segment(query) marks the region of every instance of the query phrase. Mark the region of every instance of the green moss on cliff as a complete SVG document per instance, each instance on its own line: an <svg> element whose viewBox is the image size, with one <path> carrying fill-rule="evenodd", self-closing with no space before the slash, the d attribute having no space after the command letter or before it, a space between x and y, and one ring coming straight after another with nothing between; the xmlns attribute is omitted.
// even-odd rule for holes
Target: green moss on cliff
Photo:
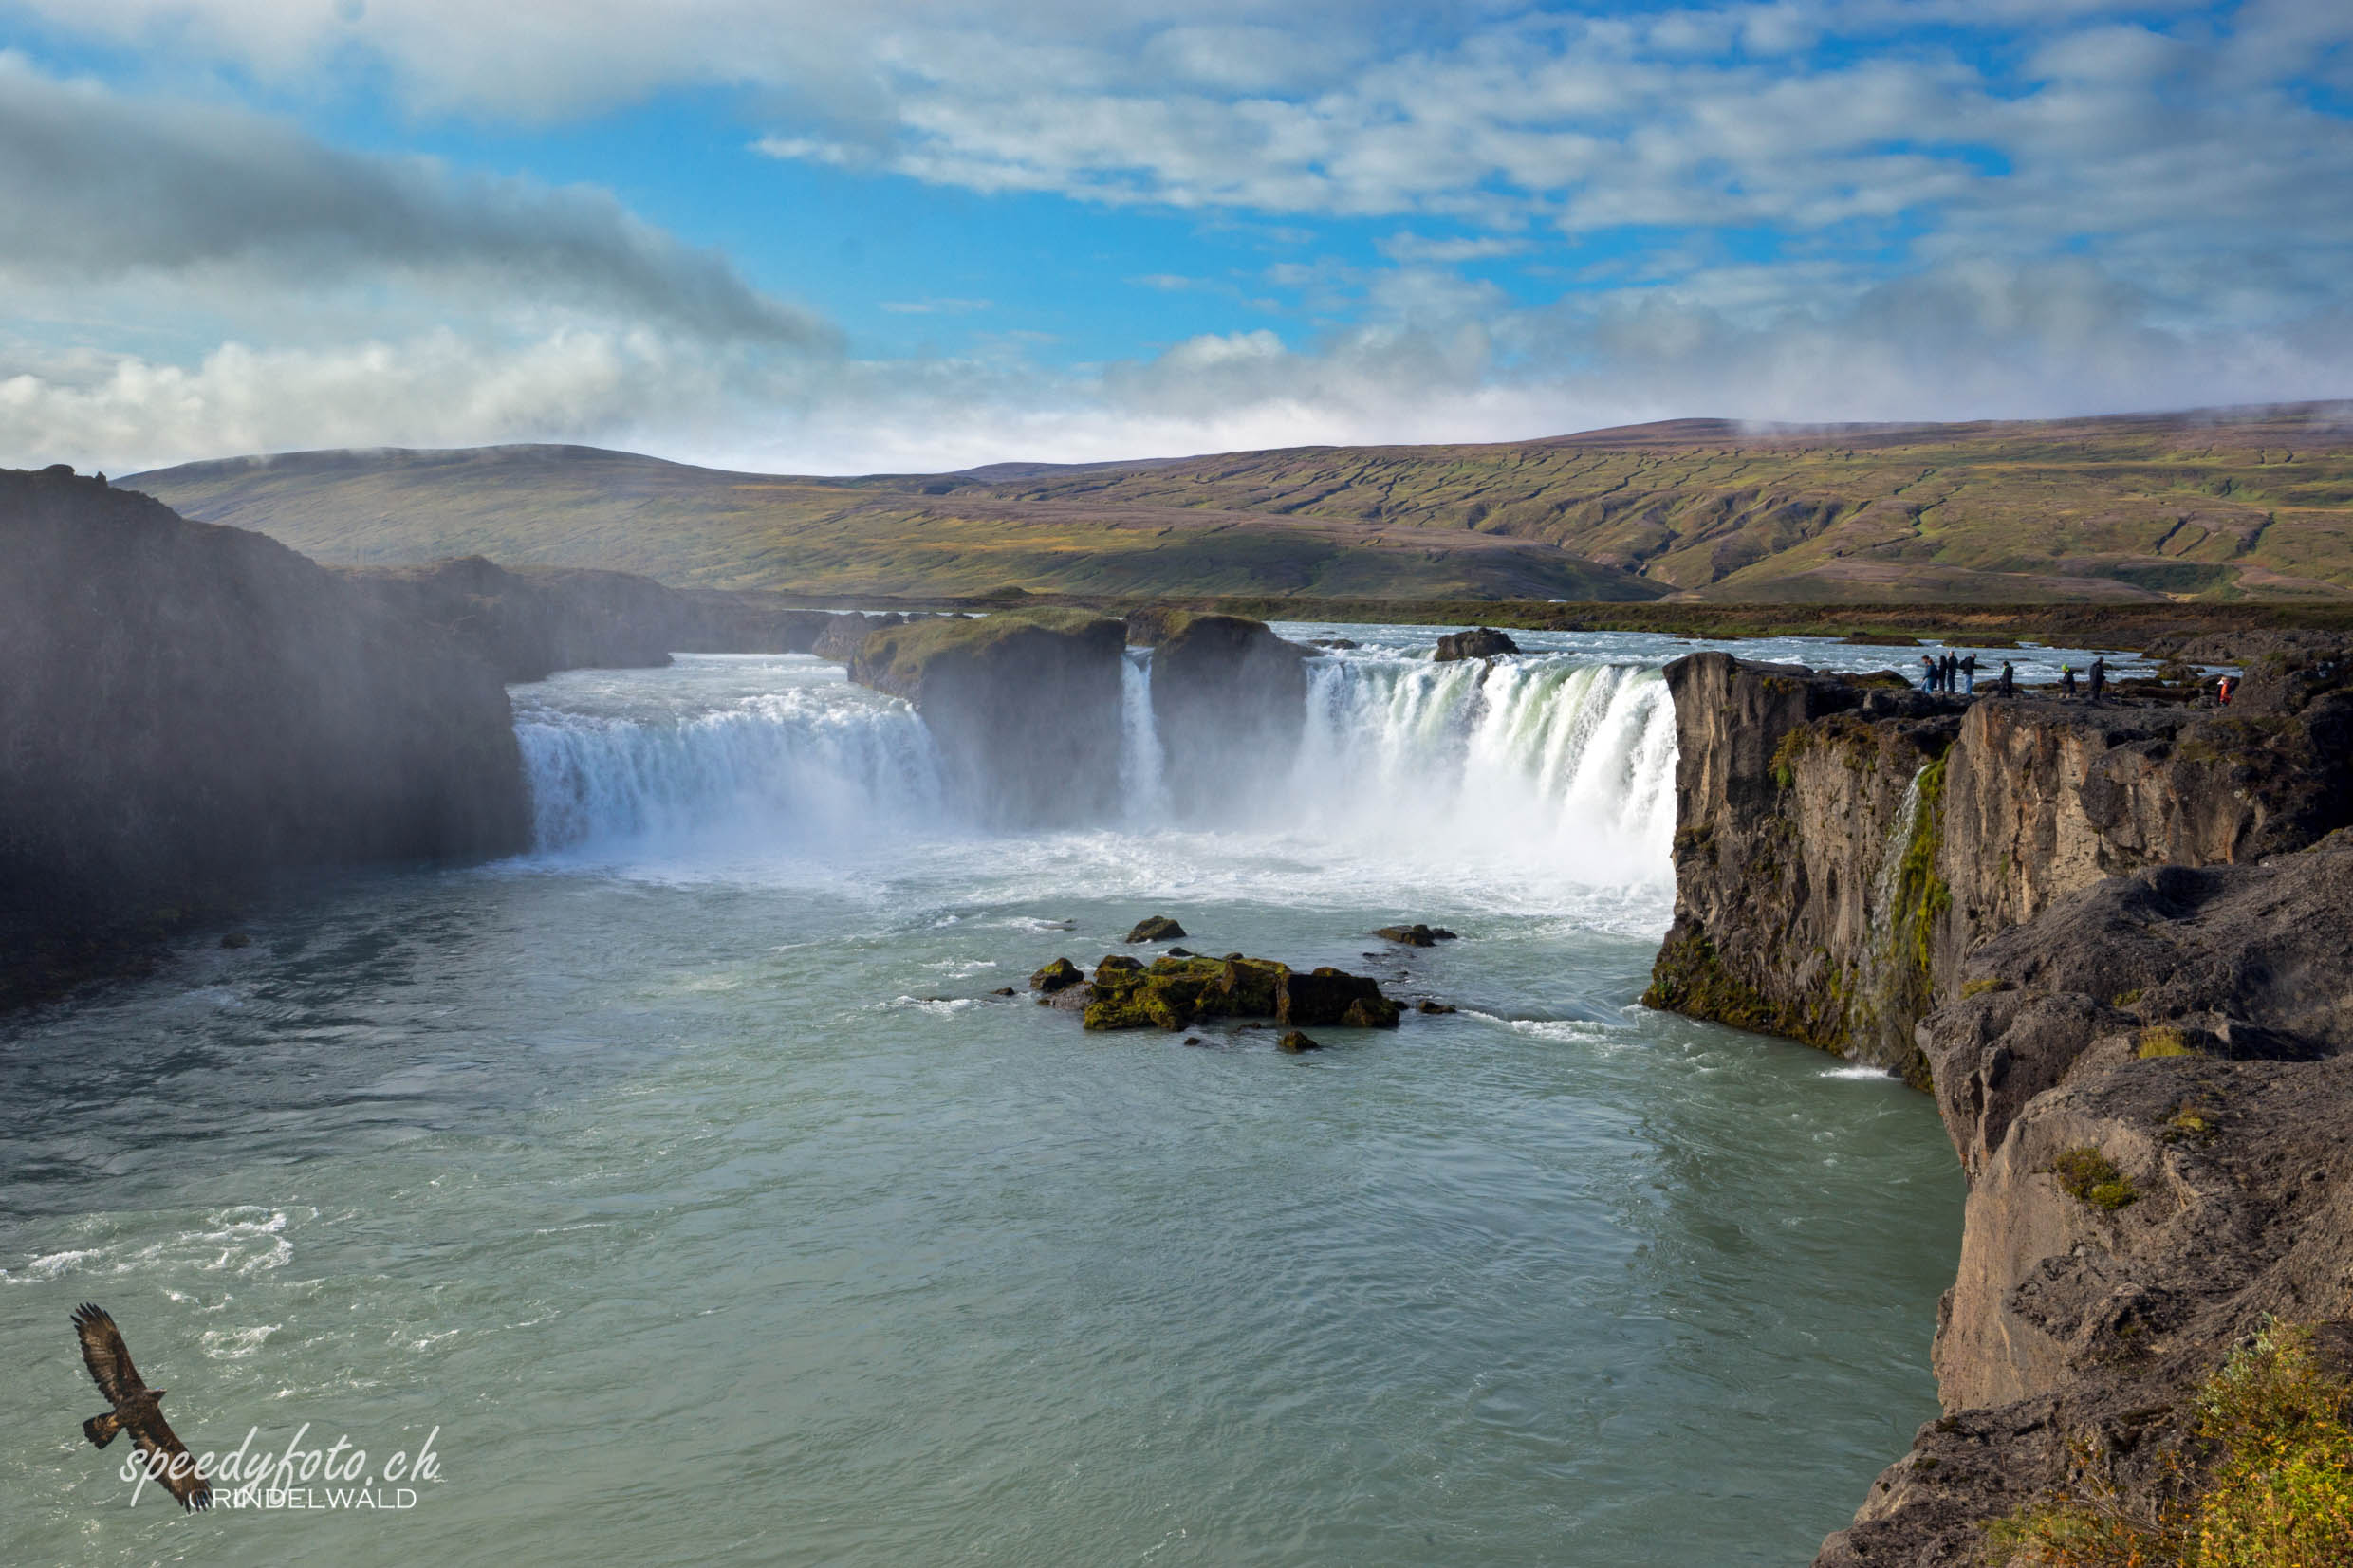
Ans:
<svg viewBox="0 0 2353 1568"><path fill-rule="evenodd" d="M1834 1051L1845 1045L1844 1008L1835 983L1829 988L1829 1005L1815 1016L1772 1001L1729 972L1706 932L1678 925L1669 934L1655 964L1652 982L1640 999L1643 1005L1722 1023L1736 1027L1782 1035Z"/></svg>

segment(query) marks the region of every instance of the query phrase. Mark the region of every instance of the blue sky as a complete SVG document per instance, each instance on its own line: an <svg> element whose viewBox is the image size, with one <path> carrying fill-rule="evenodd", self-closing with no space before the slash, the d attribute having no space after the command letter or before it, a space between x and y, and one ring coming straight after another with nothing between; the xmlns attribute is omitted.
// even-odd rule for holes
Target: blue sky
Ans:
<svg viewBox="0 0 2353 1568"><path fill-rule="evenodd" d="M1722 6L1225 4L1218 0L875 0L857 9L744 0L484 6L451 0L0 0L0 462L134 466L247 451L564 439L783 471L944 469L1006 458L1086 459L1314 442L1506 439L1687 414L1788 419L1982 417L2353 396L2353 7L2337 0L2158 5L2073 0L1791 0Z"/></svg>

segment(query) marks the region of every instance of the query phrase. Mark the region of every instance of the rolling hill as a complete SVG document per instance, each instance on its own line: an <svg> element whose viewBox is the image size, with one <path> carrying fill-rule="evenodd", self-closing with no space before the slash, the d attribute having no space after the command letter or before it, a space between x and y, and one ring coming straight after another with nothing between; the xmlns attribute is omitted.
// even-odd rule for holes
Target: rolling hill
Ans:
<svg viewBox="0 0 2353 1568"><path fill-rule="evenodd" d="M2353 403L2003 423L1763 428L1689 419L1502 445L1295 449L1094 465L1000 464L960 473L829 478L739 474L579 446L314 452L197 463L122 478L192 517L258 529L327 563L391 563L478 553L510 564L598 565L643 573L678 585L907 596L983 594L1010 586L1046 594L1713 600L1796 603L2136 601L2353 597Z"/></svg>

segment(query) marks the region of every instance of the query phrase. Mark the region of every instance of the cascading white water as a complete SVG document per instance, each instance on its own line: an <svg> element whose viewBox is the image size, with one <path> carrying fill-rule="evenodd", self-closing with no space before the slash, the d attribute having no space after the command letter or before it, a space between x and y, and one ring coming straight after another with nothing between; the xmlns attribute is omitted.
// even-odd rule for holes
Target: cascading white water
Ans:
<svg viewBox="0 0 2353 1568"><path fill-rule="evenodd" d="M1613 886L1661 885L1670 877L1675 739L1671 700L1657 670L1538 655L1493 663L1442 663L1387 653L1312 659L1301 754L1288 782L1218 802L1214 821L1173 821L1162 741L1155 725L1149 652L1132 650L1122 663L1120 825L1132 832L1208 827L1310 836L1350 864L1416 860L1477 875ZM542 852L797 851L952 826L964 819L924 723L907 705L846 684L835 669L807 660L695 656L660 673L575 673L518 692L518 726Z"/></svg>
<svg viewBox="0 0 2353 1568"><path fill-rule="evenodd" d="M716 710L615 714L577 711L544 703L526 708L516 727L533 802L537 846L544 852L627 842L754 847L834 843L898 828L936 826L949 813L930 732L906 705L853 695L838 683L737 697Z"/></svg>
<svg viewBox="0 0 2353 1568"><path fill-rule="evenodd" d="M1150 649L1126 649L1122 663L1122 726L1121 766L1121 796L1130 825L1148 826L1164 822L1169 807L1164 773L1164 756L1152 706Z"/></svg>
<svg viewBox="0 0 2353 1568"><path fill-rule="evenodd" d="M1294 790L1325 799L1333 812L1396 835L1400 821L1410 819L1416 843L1475 858L1537 862L1594 883L1658 882L1671 876L1676 744L1672 701L1657 670L1536 656L1486 663L1328 658L1310 666L1309 715ZM1331 799L1340 781L1348 783L1343 799Z"/></svg>

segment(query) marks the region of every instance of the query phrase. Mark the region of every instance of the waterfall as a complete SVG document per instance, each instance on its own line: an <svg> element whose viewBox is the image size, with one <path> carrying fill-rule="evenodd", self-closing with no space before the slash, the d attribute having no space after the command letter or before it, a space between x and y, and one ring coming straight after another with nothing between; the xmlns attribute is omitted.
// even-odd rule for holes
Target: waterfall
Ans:
<svg viewBox="0 0 2353 1568"><path fill-rule="evenodd" d="M536 705L520 713L516 728L533 803L537 848L547 851L623 843L810 847L903 827L936 825L948 811L932 737L912 710L837 683L742 697L714 711L613 715Z"/></svg>
<svg viewBox="0 0 2353 1568"><path fill-rule="evenodd" d="M1120 766L1122 804L1130 826L1147 826L1165 821L1169 807L1164 774L1164 758L1152 706L1150 648L1127 649L1122 661L1122 726Z"/></svg>
<svg viewBox="0 0 2353 1568"><path fill-rule="evenodd" d="M1658 670L1543 654L1494 662L1438 662L1389 654L1312 658L1300 749L1288 774L1236 784L1202 821L1173 821L1164 745L1154 719L1151 653L1133 649L1122 657L1118 825L1129 831L1240 830L1318 839L1339 863L1417 864L1442 873L1653 889L1670 882L1676 744L1672 701ZM969 821L922 719L905 704L853 686L823 666L692 655L666 672L578 673L517 691L518 728L542 853L800 852L861 839L925 834Z"/></svg>
<svg viewBox="0 0 2353 1568"><path fill-rule="evenodd" d="M1307 730L1292 792L1323 801L1321 809L1395 837L1405 821L1416 841L1468 857L1542 861L1598 883L1659 882L1671 877L1676 739L1672 702L1659 672L1642 667L1579 663L1563 656L1532 656L1493 662L1327 658L1311 666ZM1346 795L1333 801L1333 784L1345 780Z"/></svg>
<svg viewBox="0 0 2353 1568"><path fill-rule="evenodd" d="M1857 1012L1884 1033L1888 1001L1899 978L1902 956L1898 950L1906 933L1897 905L1900 891L1903 860L1919 819L1923 780L1930 765L1924 765L1911 777L1891 824L1868 892L1865 914L1872 932L1862 963L1856 996Z"/></svg>

